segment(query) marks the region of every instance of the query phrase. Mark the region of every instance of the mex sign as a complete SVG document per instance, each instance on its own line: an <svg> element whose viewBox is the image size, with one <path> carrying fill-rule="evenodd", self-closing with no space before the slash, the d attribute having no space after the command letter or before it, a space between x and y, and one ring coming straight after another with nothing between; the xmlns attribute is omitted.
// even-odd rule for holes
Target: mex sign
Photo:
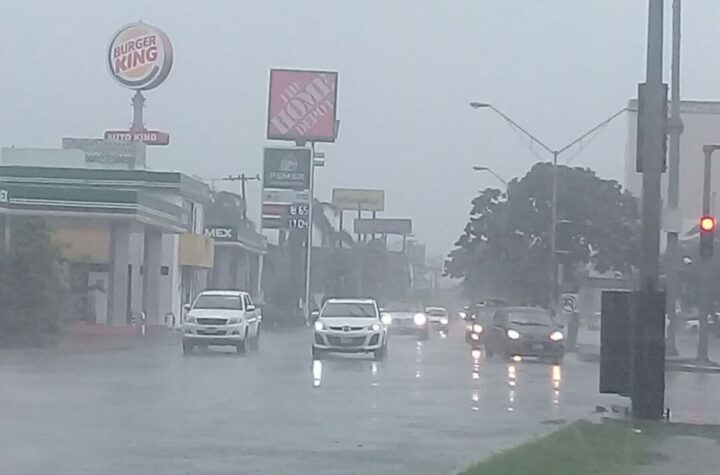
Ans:
<svg viewBox="0 0 720 475"><path fill-rule="evenodd" d="M270 75L267 132L267 139L288 140L306 142L334 142L337 134L336 125L337 84L338 72L276 69L271 69Z"/></svg>

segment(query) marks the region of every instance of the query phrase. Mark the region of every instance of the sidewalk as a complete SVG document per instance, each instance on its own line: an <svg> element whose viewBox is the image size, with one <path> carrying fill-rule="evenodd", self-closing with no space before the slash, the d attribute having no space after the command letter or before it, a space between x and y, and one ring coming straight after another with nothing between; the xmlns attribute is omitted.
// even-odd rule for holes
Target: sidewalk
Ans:
<svg viewBox="0 0 720 475"><path fill-rule="evenodd" d="M676 344L679 355L666 357L666 371L720 373L720 340L711 336L709 343L709 357L712 363L698 363L695 359L697 344L697 336L683 332L677 335ZM579 360L587 362L599 362L600 354L600 330L592 331L582 327L578 335L576 351Z"/></svg>
<svg viewBox="0 0 720 475"><path fill-rule="evenodd" d="M53 350L61 352L75 353L82 352L114 351L127 350L147 345L168 344L174 344L177 340L177 334L165 326L157 326L147 325L145 335L140 334L140 327L127 326L117 327L112 327L104 325L75 323L63 328L54 338Z"/></svg>

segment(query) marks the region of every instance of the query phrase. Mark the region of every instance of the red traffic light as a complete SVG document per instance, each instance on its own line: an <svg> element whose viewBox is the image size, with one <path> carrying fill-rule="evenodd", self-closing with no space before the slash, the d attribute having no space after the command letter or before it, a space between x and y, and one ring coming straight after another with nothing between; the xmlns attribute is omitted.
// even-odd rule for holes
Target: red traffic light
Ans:
<svg viewBox="0 0 720 475"><path fill-rule="evenodd" d="M712 232L715 230L716 222L714 217L710 216L704 216L700 218L699 227L702 232Z"/></svg>

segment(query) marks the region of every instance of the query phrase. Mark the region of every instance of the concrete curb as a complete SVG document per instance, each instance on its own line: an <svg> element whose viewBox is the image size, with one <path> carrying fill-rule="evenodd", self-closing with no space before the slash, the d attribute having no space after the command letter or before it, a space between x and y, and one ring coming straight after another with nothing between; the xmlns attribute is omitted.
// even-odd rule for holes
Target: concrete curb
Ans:
<svg viewBox="0 0 720 475"><path fill-rule="evenodd" d="M666 360L666 372L678 372L701 373L720 373L720 366L714 365L687 363L674 362L671 360ZM600 359L599 353L589 352L577 352L576 355L579 361L590 363L599 363Z"/></svg>

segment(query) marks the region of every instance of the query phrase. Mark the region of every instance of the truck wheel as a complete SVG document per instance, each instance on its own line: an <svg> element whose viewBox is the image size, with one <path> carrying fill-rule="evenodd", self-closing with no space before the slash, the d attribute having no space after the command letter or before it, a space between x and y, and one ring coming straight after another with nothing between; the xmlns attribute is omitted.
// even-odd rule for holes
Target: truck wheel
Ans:
<svg viewBox="0 0 720 475"><path fill-rule="evenodd" d="M245 355L247 352L247 342L248 338L247 329L246 331L243 340L236 344L236 350L239 355Z"/></svg>
<svg viewBox="0 0 720 475"><path fill-rule="evenodd" d="M250 342L250 350L254 351L258 351L260 346L260 329L259 326L257 330L257 334Z"/></svg>

